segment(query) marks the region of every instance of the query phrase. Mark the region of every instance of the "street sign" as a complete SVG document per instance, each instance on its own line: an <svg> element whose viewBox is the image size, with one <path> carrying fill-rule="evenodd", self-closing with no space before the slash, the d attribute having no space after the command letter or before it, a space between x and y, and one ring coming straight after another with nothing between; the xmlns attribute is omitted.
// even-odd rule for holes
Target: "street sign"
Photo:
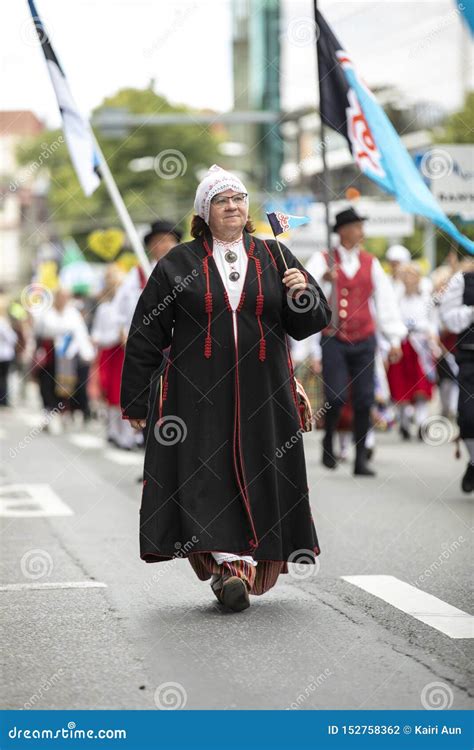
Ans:
<svg viewBox="0 0 474 750"><path fill-rule="evenodd" d="M445 213L449 215L457 215L466 220L474 220L474 146L470 144L439 144L424 154L422 168L430 180L430 188Z"/></svg>

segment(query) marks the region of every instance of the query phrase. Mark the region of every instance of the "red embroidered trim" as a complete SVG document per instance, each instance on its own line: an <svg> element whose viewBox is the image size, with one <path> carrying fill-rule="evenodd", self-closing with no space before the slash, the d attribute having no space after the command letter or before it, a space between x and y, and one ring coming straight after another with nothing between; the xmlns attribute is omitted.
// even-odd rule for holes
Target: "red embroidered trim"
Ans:
<svg viewBox="0 0 474 750"><path fill-rule="evenodd" d="M224 297L226 306L230 313L231 311L232 313L232 309L228 295L227 290L225 290L224 293Z"/></svg>
<svg viewBox="0 0 474 750"><path fill-rule="evenodd" d="M243 306L245 299L246 295L246 291L242 291L240 301L239 299L239 303L236 309L236 312L240 312Z"/></svg>
<svg viewBox="0 0 474 750"><path fill-rule="evenodd" d="M269 254L274 266L278 270L276 261L270 249L265 241L263 241L263 243L266 249Z"/></svg>
<svg viewBox="0 0 474 750"><path fill-rule="evenodd" d="M205 307L205 311L208 317L207 332L204 344L204 355L206 358L210 358L212 353L211 325L213 304L212 295L210 288L209 268L208 266L209 258L213 255L208 245L207 240L204 240L204 247L207 254L202 261L203 265L203 269L206 279L206 291L204 299Z"/></svg>
<svg viewBox="0 0 474 750"><path fill-rule="evenodd" d="M168 378L168 374L171 363L171 359L168 359L168 362L166 366L163 378L162 404L167 398L169 383Z"/></svg>
<svg viewBox="0 0 474 750"><path fill-rule="evenodd" d="M261 320L261 317L263 313L264 297L261 279L262 271L260 259L255 257L252 252L252 257L254 261L257 275L258 291L256 298L256 305L255 312L260 332L260 339L258 356L260 361L265 361L266 355L266 344L264 332Z"/></svg>

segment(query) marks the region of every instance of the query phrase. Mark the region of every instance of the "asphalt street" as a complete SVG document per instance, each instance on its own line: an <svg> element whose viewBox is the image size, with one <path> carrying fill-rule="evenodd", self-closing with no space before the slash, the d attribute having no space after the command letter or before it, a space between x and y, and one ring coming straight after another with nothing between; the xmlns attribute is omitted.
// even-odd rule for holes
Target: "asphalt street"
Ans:
<svg viewBox="0 0 474 750"><path fill-rule="evenodd" d="M355 576L390 576L412 586L415 612L418 590L460 610L459 620L472 613L472 511L474 496L462 495L459 485L466 461L455 461L453 444L400 443L397 433L378 435L375 457L376 478L354 478L347 463L331 473L320 466L320 433L310 433L305 439L312 509L322 549L317 566L291 569L266 596L253 598L250 609L237 615L220 609L207 583L197 580L187 560L145 565L137 553L142 453L126 453L111 449L102 440L100 426L73 429L54 437L38 430L40 419L34 409L3 410L0 435L3 455L0 493L2 645L2 706L6 708L74 709L372 709L471 708L469 687L472 683L472 638L446 636L440 615L440 629L344 579Z"/></svg>

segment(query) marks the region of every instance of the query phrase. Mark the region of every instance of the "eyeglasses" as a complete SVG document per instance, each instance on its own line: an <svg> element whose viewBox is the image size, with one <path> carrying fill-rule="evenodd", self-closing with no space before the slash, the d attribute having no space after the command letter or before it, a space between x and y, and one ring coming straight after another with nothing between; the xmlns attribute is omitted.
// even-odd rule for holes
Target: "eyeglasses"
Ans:
<svg viewBox="0 0 474 750"><path fill-rule="evenodd" d="M243 193L241 194L237 194L233 196L216 196L211 199L211 204L220 208L229 205L230 201L233 201L234 204L239 206L244 204L247 200L247 194Z"/></svg>

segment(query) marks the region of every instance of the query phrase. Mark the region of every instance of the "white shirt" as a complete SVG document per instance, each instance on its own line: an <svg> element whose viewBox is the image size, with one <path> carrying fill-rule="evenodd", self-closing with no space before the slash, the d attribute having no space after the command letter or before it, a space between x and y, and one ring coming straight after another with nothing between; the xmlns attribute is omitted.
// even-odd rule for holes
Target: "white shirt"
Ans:
<svg viewBox="0 0 474 750"><path fill-rule="evenodd" d="M0 317L0 362L8 362L14 360L15 356L15 347L17 340L17 335L6 317Z"/></svg>
<svg viewBox="0 0 474 750"><path fill-rule="evenodd" d="M405 293L400 297L399 302L400 312L404 323L410 331L415 331L421 333L436 335L438 333L436 319L436 314L434 302L430 295L422 291L409 295Z"/></svg>
<svg viewBox="0 0 474 750"><path fill-rule="evenodd" d="M108 348L120 343L122 326L117 311L117 306L114 300L101 302L98 306L94 316L91 334L94 343L101 348Z"/></svg>
<svg viewBox="0 0 474 750"><path fill-rule="evenodd" d="M116 312L121 328L128 334L136 306L143 290L141 284L140 275L137 267L133 267L128 273L117 291L113 300L116 307ZM152 269L156 265L156 261L152 265Z"/></svg>
<svg viewBox="0 0 474 750"><path fill-rule="evenodd" d="M393 287L388 277L377 258L373 257L371 273L374 291L373 295L372 314L380 331L389 341L392 346L399 346L401 341L407 334L406 328L402 321ZM331 282L323 281L322 277L328 268L324 253L317 251L309 260L306 269L320 285L326 297L330 299L332 286ZM337 248L340 257L341 267L347 277L353 278L356 274L360 267L359 248L348 250L340 244Z"/></svg>
<svg viewBox="0 0 474 750"><path fill-rule="evenodd" d="M95 352L84 320L81 314L70 301L61 311L53 307L43 312L34 319L35 334L43 338L54 339L55 347L61 347L62 342L66 334L70 334L72 339L66 351L66 358L73 358L77 353L84 361L92 361L95 355Z"/></svg>
<svg viewBox="0 0 474 750"><path fill-rule="evenodd" d="M474 306L470 306L463 304L463 298L465 286L464 276L461 271L451 277L441 298L440 311L440 317L442 322L449 331L456 334L460 333L469 327L474 321Z"/></svg>
<svg viewBox="0 0 474 750"><path fill-rule="evenodd" d="M236 309L239 303L244 285L245 278L248 264L248 256L244 245L243 238L233 242L223 242L213 237L213 255L220 275L228 295L230 305L232 309L234 337L237 342ZM229 249L237 254L237 261L230 263L224 259L225 254ZM237 281L232 281L229 277L232 270L237 271L240 275Z"/></svg>

